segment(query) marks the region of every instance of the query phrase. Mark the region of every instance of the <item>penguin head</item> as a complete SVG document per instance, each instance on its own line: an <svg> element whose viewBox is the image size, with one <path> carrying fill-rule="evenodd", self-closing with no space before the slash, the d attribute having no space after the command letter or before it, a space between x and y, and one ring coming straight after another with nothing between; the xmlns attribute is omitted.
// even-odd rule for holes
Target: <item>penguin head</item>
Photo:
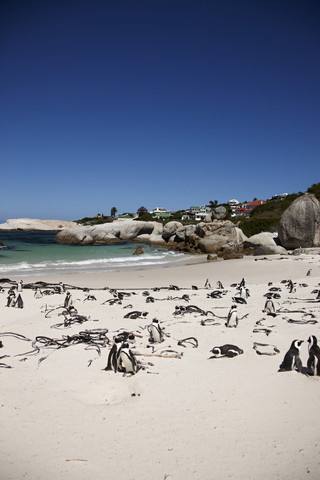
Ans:
<svg viewBox="0 0 320 480"><path fill-rule="evenodd" d="M221 355L221 351L219 347L215 347L211 350L209 351L215 355Z"/></svg>
<svg viewBox="0 0 320 480"><path fill-rule="evenodd" d="M152 323L158 324L159 323L158 319L154 318L152 321Z"/></svg>
<svg viewBox="0 0 320 480"><path fill-rule="evenodd" d="M305 341L301 340L295 340L292 342L292 346L293 346L300 350L300 348L302 344Z"/></svg>
<svg viewBox="0 0 320 480"><path fill-rule="evenodd" d="M309 336L308 341L310 347L312 346L316 346L317 344L317 339L314 335L310 335L312 336Z"/></svg>

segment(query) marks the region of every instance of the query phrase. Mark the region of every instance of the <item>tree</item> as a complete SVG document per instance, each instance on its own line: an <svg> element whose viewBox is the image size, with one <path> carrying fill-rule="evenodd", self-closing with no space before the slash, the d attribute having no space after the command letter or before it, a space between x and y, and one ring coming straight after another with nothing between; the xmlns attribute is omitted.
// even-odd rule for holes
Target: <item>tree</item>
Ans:
<svg viewBox="0 0 320 480"><path fill-rule="evenodd" d="M112 207L111 210L111 217L113 217L114 218L116 214L117 210L116 207Z"/></svg>

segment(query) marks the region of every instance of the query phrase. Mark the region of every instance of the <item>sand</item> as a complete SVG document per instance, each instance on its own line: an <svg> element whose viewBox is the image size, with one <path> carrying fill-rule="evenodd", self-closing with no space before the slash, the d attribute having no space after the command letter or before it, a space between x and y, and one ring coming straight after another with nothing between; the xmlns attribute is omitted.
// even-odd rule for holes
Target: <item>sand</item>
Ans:
<svg viewBox="0 0 320 480"><path fill-rule="evenodd" d="M320 288L320 255L295 256L247 257L243 259L155 269L92 275L70 275L46 277L20 277L25 281L59 281L91 289L89 293L81 290L70 290L79 314L89 317L91 321L65 329L51 328L63 320L57 309L45 317L47 310L63 304L65 294L57 294L35 299L33 290L23 290L24 309L6 308L7 288L0 296L0 332L15 332L32 339L40 335L58 338L88 329L107 328L110 340L120 328L140 333L132 349L146 366L134 376L104 371L110 347L102 348L100 357L96 350L86 350L83 344L61 349L41 348L39 354L14 356L32 350L31 343L7 336L0 337L4 345L0 350L0 355L10 355L0 360L13 368L1 368L1 438L0 443L1 461L0 478L4 480L17 479L126 479L130 480L231 479L318 479L320 475L320 419L318 414L320 397L320 377L310 377L294 371L278 373L278 368L293 339L302 339L301 358L305 368L308 359L307 340L310 334L320 338L319 323L298 324L287 322L288 318L302 320L303 314L281 313L274 318L263 313L269 282L280 289L281 299L274 299L276 308L305 311L314 314L319 322L320 303L307 303L307 299L316 299L314 290ZM240 282L243 277L250 292L247 304L238 304L239 322L238 328L226 328L224 319L216 319L219 325L201 325L201 320L214 317L197 314L173 315L176 305L194 305L223 317L227 315L237 290L231 284ZM158 319L168 335L163 343L150 347L146 327L154 318ZM243 354L233 358L210 358L213 346L232 343L243 349ZM136 294L122 300L122 305L102 304L113 297L108 290L94 290L103 287L123 289ZM254 342L276 346L280 353L273 355L258 355L253 348ZM177 340L190 336L197 337L199 348L177 346ZM124 319L131 303L133 310L148 311L146 318ZM206 298L215 289L217 281L221 281L226 292L221 299ZM263 317L263 327L270 327L271 334L252 332ZM174 350L181 358L154 356L168 349ZM296 283L296 291L291 293L281 281L290 279ZM184 289L152 291L152 287L167 287L172 283ZM154 303L146 303L145 290L157 299ZM190 302L167 297L179 297L190 294ZM203 289L206 279L210 281L212 289ZM85 300L88 294L96 296L96 301ZM264 351L274 352L273 347L266 347ZM200 289L191 290L193 284Z"/></svg>

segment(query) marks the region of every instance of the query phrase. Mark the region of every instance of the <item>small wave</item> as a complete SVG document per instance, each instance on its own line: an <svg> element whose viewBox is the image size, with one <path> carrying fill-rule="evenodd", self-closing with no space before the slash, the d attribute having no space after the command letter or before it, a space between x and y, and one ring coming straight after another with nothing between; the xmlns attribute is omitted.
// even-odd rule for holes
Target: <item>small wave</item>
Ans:
<svg viewBox="0 0 320 480"><path fill-rule="evenodd" d="M73 271L81 271L92 270L96 271L101 270L108 270L116 268L135 268L141 266L163 265L177 261L180 261L187 256L183 253L169 252L153 254L151 255L145 254L141 256L120 257L96 259L72 260L65 260L47 261L36 263L23 262L12 264L0 265L0 273L16 272L33 273L48 271L46 272Z"/></svg>

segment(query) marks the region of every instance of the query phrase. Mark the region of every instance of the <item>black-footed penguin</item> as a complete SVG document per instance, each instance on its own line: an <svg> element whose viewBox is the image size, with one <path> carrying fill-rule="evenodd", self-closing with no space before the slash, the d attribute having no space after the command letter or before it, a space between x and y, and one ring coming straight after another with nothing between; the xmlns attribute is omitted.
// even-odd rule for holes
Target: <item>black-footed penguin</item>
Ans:
<svg viewBox="0 0 320 480"><path fill-rule="evenodd" d="M109 353L108 358L107 365L104 370L113 370L116 374L119 369L119 353L123 342L123 338L121 336L118 336L114 337L114 343Z"/></svg>
<svg viewBox="0 0 320 480"><path fill-rule="evenodd" d="M68 292L67 290L66 295L64 302L64 308L70 308L68 307L72 306L72 299L71 295L69 291Z"/></svg>
<svg viewBox="0 0 320 480"><path fill-rule="evenodd" d="M274 304L272 300L273 299L267 299L265 303L264 309L263 311L268 315L276 316L276 312Z"/></svg>
<svg viewBox="0 0 320 480"><path fill-rule="evenodd" d="M248 289L244 287L240 287L240 295L239 293L240 298L245 299L249 297L250 295L250 294Z"/></svg>
<svg viewBox="0 0 320 480"><path fill-rule="evenodd" d="M217 281L217 288L220 289L224 289L224 287L221 281Z"/></svg>
<svg viewBox="0 0 320 480"><path fill-rule="evenodd" d="M245 287L246 282L244 277L243 279L242 277L242 279L239 285L240 289L242 287Z"/></svg>
<svg viewBox="0 0 320 480"><path fill-rule="evenodd" d="M160 325L158 320L155 317L152 321L152 322L148 327L148 331L150 335L149 340L152 343L160 343L164 340L163 337L163 331Z"/></svg>
<svg viewBox="0 0 320 480"><path fill-rule="evenodd" d="M308 345L309 357L307 363L308 373L309 375L313 375L320 376L320 348L317 343L317 338L313 335L308 337Z"/></svg>
<svg viewBox="0 0 320 480"><path fill-rule="evenodd" d="M213 353L214 358L224 357L222 356L233 357L242 354L243 354L243 350L238 347L234 345L228 344L224 344L226 345L218 346L214 347L210 352Z"/></svg>
<svg viewBox="0 0 320 480"><path fill-rule="evenodd" d="M231 327L229 328L236 327L237 327L238 323L239 319L238 321L237 307L236 305L232 305L228 314L227 321L225 325L227 327Z"/></svg>
<svg viewBox="0 0 320 480"><path fill-rule="evenodd" d="M23 281L21 280L17 282L17 292L22 292L23 285Z"/></svg>
<svg viewBox="0 0 320 480"><path fill-rule="evenodd" d="M12 307L14 306L16 297L14 291L9 291L8 293L7 302L6 306L8 307Z"/></svg>
<svg viewBox="0 0 320 480"><path fill-rule="evenodd" d="M121 347L118 354L119 358L120 358L121 364L125 373L129 373L133 374L137 373L138 369L138 367L135 355L131 351L127 342L124 342Z"/></svg>
<svg viewBox="0 0 320 480"><path fill-rule="evenodd" d="M14 306L18 308L22 308L24 307L24 303L20 294L19 294L15 302Z"/></svg>
<svg viewBox="0 0 320 480"><path fill-rule="evenodd" d="M211 286L211 285L209 281L209 279L207 279L205 283L204 288L209 289L213 288Z"/></svg>
<svg viewBox="0 0 320 480"><path fill-rule="evenodd" d="M304 341L300 340L297 339L292 342L290 347L286 354L285 355L283 361L280 366L279 368L279 372L286 371L290 371L294 369L298 371L299 372L301 372L302 368L302 363L300 357L300 351L301 345Z"/></svg>
<svg viewBox="0 0 320 480"><path fill-rule="evenodd" d="M41 290L37 287L34 294L34 297L38 299L43 297Z"/></svg>

